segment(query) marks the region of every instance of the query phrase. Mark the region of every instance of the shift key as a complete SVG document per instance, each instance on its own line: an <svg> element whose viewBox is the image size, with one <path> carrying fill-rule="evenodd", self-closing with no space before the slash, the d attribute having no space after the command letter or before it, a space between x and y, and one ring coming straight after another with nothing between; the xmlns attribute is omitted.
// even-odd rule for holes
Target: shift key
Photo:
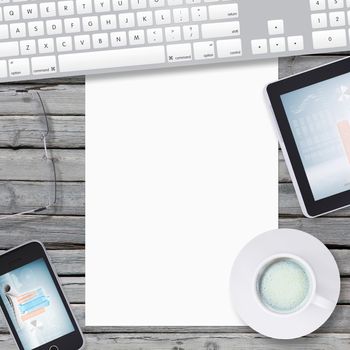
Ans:
<svg viewBox="0 0 350 350"><path fill-rule="evenodd" d="M240 34L240 25L239 21L233 21L229 22L223 22L204 24L202 26L202 35L205 39L221 37L230 37L239 36Z"/></svg>
<svg viewBox="0 0 350 350"><path fill-rule="evenodd" d="M19 49L18 42L7 42L1 43L0 41L0 58L18 56L19 54Z"/></svg>

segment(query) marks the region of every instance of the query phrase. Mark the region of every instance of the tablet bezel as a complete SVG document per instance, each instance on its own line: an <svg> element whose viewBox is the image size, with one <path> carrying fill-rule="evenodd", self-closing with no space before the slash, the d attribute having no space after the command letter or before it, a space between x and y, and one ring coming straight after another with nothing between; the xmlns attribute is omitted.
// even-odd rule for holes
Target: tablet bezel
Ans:
<svg viewBox="0 0 350 350"><path fill-rule="evenodd" d="M349 73L350 73L350 58L346 58L341 60L286 78L268 85L266 89L274 114L275 118L283 144L284 152L288 158L293 171L292 178L297 192L299 191L299 199L302 200L302 208L305 215L309 217L315 217L350 205L350 190L342 192L320 200L315 200L297 147L281 97L282 95Z"/></svg>

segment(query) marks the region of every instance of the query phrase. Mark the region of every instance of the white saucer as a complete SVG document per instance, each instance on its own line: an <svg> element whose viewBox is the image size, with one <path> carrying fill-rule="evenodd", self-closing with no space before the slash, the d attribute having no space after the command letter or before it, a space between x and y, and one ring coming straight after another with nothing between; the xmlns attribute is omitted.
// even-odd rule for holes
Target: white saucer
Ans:
<svg viewBox="0 0 350 350"><path fill-rule="evenodd" d="M308 334L318 329L330 317L338 301L340 290L340 277L338 268L334 258L324 244L314 237L304 232L290 229L281 229L267 232L256 237L244 247L236 259L232 269L230 283L230 293L234 309L245 323L256 331L266 336L278 339L294 339ZM264 260L273 255L282 253L291 254L301 257L312 267L316 278L317 294L331 301L330 308L322 308L313 304L300 311L287 316L270 312L264 308L256 298L254 277L258 268Z"/></svg>

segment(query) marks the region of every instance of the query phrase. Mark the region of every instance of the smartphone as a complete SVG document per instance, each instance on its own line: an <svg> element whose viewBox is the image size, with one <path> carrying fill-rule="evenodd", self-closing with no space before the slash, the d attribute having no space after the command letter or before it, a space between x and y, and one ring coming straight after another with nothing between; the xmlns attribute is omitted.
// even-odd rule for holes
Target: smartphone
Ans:
<svg viewBox="0 0 350 350"><path fill-rule="evenodd" d="M0 256L0 305L10 329L20 350L77 350L84 348L84 340L80 329L72 313L43 245L35 240L8 251Z"/></svg>

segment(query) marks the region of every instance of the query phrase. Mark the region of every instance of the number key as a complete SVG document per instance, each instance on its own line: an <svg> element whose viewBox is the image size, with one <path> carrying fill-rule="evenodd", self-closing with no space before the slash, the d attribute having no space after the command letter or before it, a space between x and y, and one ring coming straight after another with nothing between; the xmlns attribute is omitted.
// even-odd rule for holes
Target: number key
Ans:
<svg viewBox="0 0 350 350"><path fill-rule="evenodd" d="M310 7L312 11L325 10L326 8L326 0L310 0Z"/></svg>
<svg viewBox="0 0 350 350"><path fill-rule="evenodd" d="M344 0L328 0L328 5L329 9L336 9L343 8L344 6Z"/></svg>

